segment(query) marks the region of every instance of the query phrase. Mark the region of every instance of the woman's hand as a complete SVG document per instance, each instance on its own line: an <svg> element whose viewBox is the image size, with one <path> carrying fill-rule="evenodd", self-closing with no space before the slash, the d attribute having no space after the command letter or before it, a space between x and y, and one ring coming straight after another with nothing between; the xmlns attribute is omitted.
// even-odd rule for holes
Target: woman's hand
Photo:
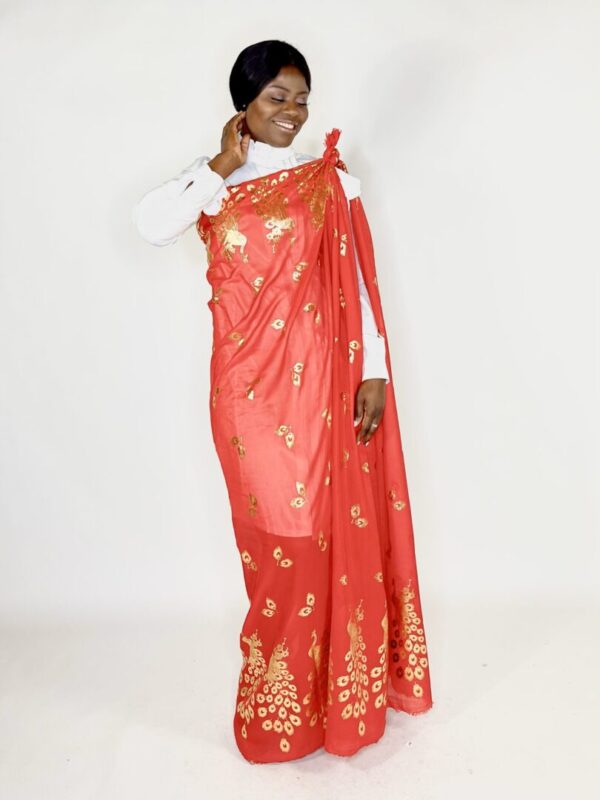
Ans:
<svg viewBox="0 0 600 800"><path fill-rule="evenodd" d="M245 124L245 111L240 111L227 121L222 131L221 144L221 152L207 163L210 167L224 178L245 163L247 158L249 143L251 136Z"/></svg>
<svg viewBox="0 0 600 800"><path fill-rule="evenodd" d="M356 407L354 421L355 426L363 420L357 438L357 444L363 443L367 444L376 430L382 418L385 406L386 390L386 380L377 378L363 380L358 389L356 395Z"/></svg>

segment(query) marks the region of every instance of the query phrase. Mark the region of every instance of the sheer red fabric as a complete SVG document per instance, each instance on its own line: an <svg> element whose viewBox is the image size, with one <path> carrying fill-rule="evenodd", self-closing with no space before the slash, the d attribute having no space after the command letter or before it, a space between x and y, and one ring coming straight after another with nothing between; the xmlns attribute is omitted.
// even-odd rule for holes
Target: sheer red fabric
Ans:
<svg viewBox="0 0 600 800"><path fill-rule="evenodd" d="M335 128L325 136L322 158L229 187L217 215L201 214L196 228L206 246L213 326L209 408L213 438L226 483L236 541L250 604L239 635L242 660L233 721L235 741L243 757L252 763L294 760L321 747L334 755L349 756L383 736L387 707L417 715L432 707L429 666L418 581L411 512L389 352L370 230L360 197L347 201L335 166L345 169L336 146L341 131ZM368 446L356 443L353 406L362 375L362 324L352 231L377 326L386 339L386 361L389 375L383 419Z"/></svg>

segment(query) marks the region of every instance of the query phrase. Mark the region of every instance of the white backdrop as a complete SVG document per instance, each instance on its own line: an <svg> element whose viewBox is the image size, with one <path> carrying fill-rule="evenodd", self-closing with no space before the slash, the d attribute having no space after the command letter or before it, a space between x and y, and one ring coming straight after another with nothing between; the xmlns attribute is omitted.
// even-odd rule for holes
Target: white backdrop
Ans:
<svg viewBox="0 0 600 800"><path fill-rule="evenodd" d="M217 617L246 607L223 476L212 443L208 413L208 370L211 342L205 250L193 228L173 247L155 248L141 240L131 221L131 206L144 192L178 172L200 154L218 152L223 124L233 113L227 77L239 50L265 37L287 39L305 54L313 75L310 117L294 146L319 156L326 130L341 127L340 152L350 171L361 178L363 199L373 231L405 452L425 616L434 603L514 600L588 603L597 599L598 314L598 90L597 7L585 2L384 2L275 6L266 2L55 2L2 2L0 72L2 84L1 211L1 613L4 623L178 614Z"/></svg>

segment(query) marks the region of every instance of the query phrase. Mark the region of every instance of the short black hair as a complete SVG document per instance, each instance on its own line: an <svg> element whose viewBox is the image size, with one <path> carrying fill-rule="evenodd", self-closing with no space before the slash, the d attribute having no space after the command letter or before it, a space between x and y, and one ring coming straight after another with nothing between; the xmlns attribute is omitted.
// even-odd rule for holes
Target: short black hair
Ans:
<svg viewBox="0 0 600 800"><path fill-rule="evenodd" d="M231 71L229 81L229 88L236 111L242 110L259 95L265 85L274 79L283 67L294 66L301 72L305 79L309 90L311 89L311 75L305 58L295 47L286 42L278 40L265 40L245 47L238 55Z"/></svg>

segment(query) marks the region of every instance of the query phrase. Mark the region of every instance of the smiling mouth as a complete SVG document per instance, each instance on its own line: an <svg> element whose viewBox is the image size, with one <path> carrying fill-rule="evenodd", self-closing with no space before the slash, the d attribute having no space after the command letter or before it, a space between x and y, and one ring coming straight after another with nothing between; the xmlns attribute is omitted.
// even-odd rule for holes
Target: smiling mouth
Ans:
<svg viewBox="0 0 600 800"><path fill-rule="evenodd" d="M297 129L297 124L294 123L281 121L277 120L273 120L274 124L280 128L286 131L291 132Z"/></svg>

